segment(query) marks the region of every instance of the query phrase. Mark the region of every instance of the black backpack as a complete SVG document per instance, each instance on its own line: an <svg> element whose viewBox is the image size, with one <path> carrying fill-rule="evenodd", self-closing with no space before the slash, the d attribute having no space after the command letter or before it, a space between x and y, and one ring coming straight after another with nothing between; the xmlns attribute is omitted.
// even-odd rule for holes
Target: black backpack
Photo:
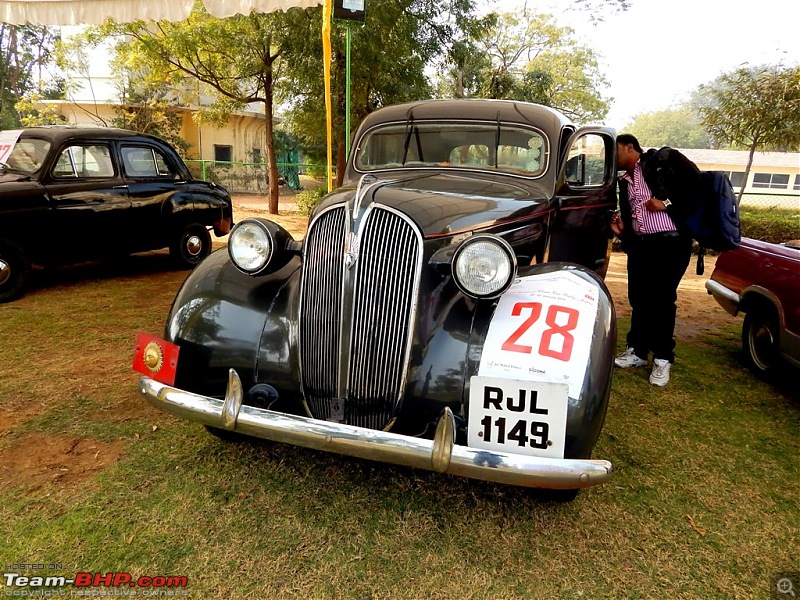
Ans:
<svg viewBox="0 0 800 600"><path fill-rule="evenodd" d="M677 226L697 241L699 248L696 271L699 276L704 272L704 255L706 249L721 251L738 248L741 238L738 202L727 174L719 171L699 171L694 163L679 152L668 147L657 150L653 149L645 153L648 183L652 182L651 188L658 198L669 197L681 200L673 215Z"/></svg>
<svg viewBox="0 0 800 600"><path fill-rule="evenodd" d="M726 173L718 171L702 172L702 184L692 209L684 217L683 224L700 247L696 271L698 275L702 275L704 271L703 256L706 249L721 251L737 248L741 240L741 230L738 201Z"/></svg>

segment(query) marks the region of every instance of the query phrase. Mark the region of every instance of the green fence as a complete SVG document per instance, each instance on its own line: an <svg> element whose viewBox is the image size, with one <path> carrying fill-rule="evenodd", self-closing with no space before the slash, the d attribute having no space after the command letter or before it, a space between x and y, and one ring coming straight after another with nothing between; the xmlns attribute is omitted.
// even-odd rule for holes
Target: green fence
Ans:
<svg viewBox="0 0 800 600"><path fill-rule="evenodd" d="M222 185L232 194L241 195L267 195L269 177L267 165L263 163L253 163L231 162L208 160L185 160L186 164L195 177ZM324 171L324 165L293 162L278 162L279 184L295 191L302 189L300 175L309 172L315 172Z"/></svg>
<svg viewBox="0 0 800 600"><path fill-rule="evenodd" d="M767 192L757 192L753 193L747 193L743 194L740 204L744 207L765 208L776 208L800 211L800 193L795 193L779 194Z"/></svg>

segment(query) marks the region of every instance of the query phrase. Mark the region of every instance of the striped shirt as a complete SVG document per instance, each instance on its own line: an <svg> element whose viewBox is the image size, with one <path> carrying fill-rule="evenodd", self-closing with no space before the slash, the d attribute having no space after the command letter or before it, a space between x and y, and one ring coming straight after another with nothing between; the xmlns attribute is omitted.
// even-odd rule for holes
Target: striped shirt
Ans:
<svg viewBox="0 0 800 600"><path fill-rule="evenodd" d="M653 197L651 192L644 178L640 160L634 167L633 178L626 172L622 176L628 183L628 200L630 205L634 232L640 235L671 231L678 230L667 211L652 211L647 209L645 205L648 200Z"/></svg>

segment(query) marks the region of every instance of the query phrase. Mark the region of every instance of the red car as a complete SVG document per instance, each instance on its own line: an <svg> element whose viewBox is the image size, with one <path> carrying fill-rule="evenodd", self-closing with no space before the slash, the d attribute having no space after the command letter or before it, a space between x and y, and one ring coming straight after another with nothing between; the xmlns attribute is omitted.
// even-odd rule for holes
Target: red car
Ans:
<svg viewBox="0 0 800 600"><path fill-rule="evenodd" d="M706 283L706 288L722 307L734 316L740 312L745 313L742 335L743 344L749 365L758 373L766 374L783 361L800 368L800 240L777 244L742 237L741 246L734 250L724 252L719 256L710 279Z"/></svg>

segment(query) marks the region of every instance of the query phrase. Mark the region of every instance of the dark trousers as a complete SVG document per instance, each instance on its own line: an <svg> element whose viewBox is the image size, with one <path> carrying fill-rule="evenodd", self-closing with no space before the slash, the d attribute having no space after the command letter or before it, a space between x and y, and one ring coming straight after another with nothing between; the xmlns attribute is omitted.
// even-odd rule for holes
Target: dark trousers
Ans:
<svg viewBox="0 0 800 600"><path fill-rule="evenodd" d="M674 334L676 315L677 289L690 261L692 242L690 238L673 234L651 234L653 235L632 236L624 242L627 254L628 296L632 311L630 330L627 335L627 346L633 348L636 355L645 360L651 351L654 358L663 359L673 362L675 345Z"/></svg>

